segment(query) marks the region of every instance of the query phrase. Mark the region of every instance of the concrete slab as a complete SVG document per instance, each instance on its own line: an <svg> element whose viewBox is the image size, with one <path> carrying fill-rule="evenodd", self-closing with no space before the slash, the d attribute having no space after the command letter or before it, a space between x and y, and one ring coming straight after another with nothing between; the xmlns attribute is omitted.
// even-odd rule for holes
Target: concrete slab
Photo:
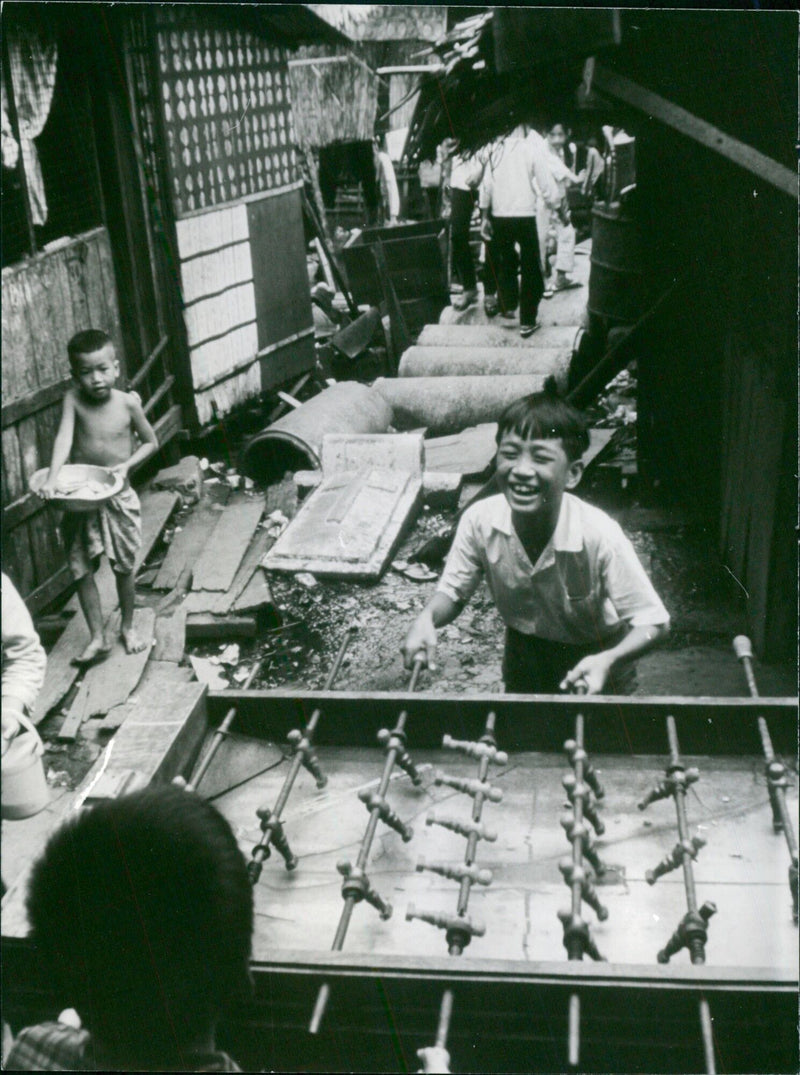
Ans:
<svg viewBox="0 0 800 1075"><path fill-rule="evenodd" d="M460 473L465 476L475 476L484 474L488 469L495 455L497 423L492 422L470 427L461 432L448 436L428 439L425 444L426 461L425 466L428 472Z"/></svg>
<svg viewBox="0 0 800 1075"><path fill-rule="evenodd" d="M338 577L377 579L384 571L407 526L419 508L422 492L422 474L374 468L369 471L336 473L324 479L319 488L309 496L294 519L264 559L263 564L268 570L297 572L308 571L320 577Z"/></svg>
<svg viewBox="0 0 800 1075"><path fill-rule="evenodd" d="M415 475L422 474L424 458L424 441L420 434L411 432L402 434L376 434L328 435L324 437L322 448L322 472L326 478L338 473L350 473L374 469L403 472Z"/></svg>

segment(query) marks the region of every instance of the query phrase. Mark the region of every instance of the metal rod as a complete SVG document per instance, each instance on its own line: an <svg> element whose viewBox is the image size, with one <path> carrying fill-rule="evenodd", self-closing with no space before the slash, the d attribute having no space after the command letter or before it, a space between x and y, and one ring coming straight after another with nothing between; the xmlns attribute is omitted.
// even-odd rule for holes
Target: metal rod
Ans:
<svg viewBox="0 0 800 1075"><path fill-rule="evenodd" d="M683 874L686 896L687 908L690 913L697 913L698 908L692 856L685 847L690 841L690 833L685 803L686 787L684 783L675 783L673 787L673 796L676 809L679 840L684 847L681 854ZM666 719L667 732L670 748L671 766L680 766L680 753L675 718L669 714Z"/></svg>
<svg viewBox="0 0 800 1075"><path fill-rule="evenodd" d="M311 744L311 738L321 716L321 710L318 706L313 712L304 729L304 734L299 735L296 749L280 792L273 808L259 811L262 822L262 839L253 849L248 867L248 872L252 883L256 883L259 879L264 861L269 857L271 844L275 841L275 835L284 809L289 798L300 769L304 764L314 772L316 764L308 765L308 754ZM330 691L339 673L350 642L358 629L352 624L346 631L323 686L323 690ZM288 869L293 869L298 861L290 852L284 858ZM324 786L325 778L317 770L316 775L318 786ZM288 845L282 840L282 850L288 850Z"/></svg>
<svg viewBox="0 0 800 1075"><path fill-rule="evenodd" d="M357 875L361 882L361 888L343 894L344 903L331 949L333 951L342 951L355 904L365 898L383 908L382 915L387 918L391 912L376 894L372 893L364 873L381 814L380 805L371 806L369 820L361 842L355 870L347 870L344 888L350 875ZM399 740L397 745L388 748L376 799L384 800L397 758L403 749ZM309 1026L309 1033L314 1034L318 1033L330 995L330 986L324 982L319 990ZM414 693L424 664L424 657L420 654L415 659L407 691ZM394 731L401 734L404 730L408 714L405 709L400 712Z"/></svg>
<svg viewBox="0 0 800 1075"><path fill-rule="evenodd" d="M572 993L569 1000L568 1019L568 1063L571 1068L577 1068L579 1064L580 1048L580 996L576 993Z"/></svg>
<svg viewBox="0 0 800 1075"><path fill-rule="evenodd" d="M713 1028L709 1005L705 997L701 996L699 1003L699 1012L706 1070L707 1075L716 1075L716 1064L713 1033Z"/></svg>
<svg viewBox="0 0 800 1075"><path fill-rule="evenodd" d="M461 879L457 907L457 913L460 918L466 915L473 881L471 875L466 875ZM465 865L470 866L475 862L479 837L478 832L474 831L469 834L465 851ZM481 741L495 746L494 732L496 721L496 714L492 710L487 716L484 732ZM473 799L472 820L476 824L480 822L486 795L479 790ZM486 784L491 758L488 754L483 754L479 759L477 780L481 784ZM449 947L449 955L461 955L464 947L457 939Z"/></svg>
<svg viewBox="0 0 800 1075"><path fill-rule="evenodd" d="M439 1018L435 1042L435 1047L443 1049L447 1049L447 1044L454 1000L454 995L452 990L446 989L441 999Z"/></svg>
<svg viewBox="0 0 800 1075"><path fill-rule="evenodd" d="M682 765L676 723L672 714L666 717L666 725L670 756L670 765L667 773L676 810L685 892L688 912L663 952L659 954L659 960L666 961L672 951L685 945L688 950L692 964L703 964L705 960L705 924L716 909L713 904L706 904L698 911L695 881L693 870L693 856L690 850L689 828L685 800L688 782L685 778L687 772ZM716 1065L711 1014L707 999L702 994L698 1002L699 1018L705 1065L706 1075L716 1075Z"/></svg>
<svg viewBox="0 0 800 1075"><path fill-rule="evenodd" d="M231 707L216 730L208 750L198 765L186 787L186 791L195 791L209 767L223 741L228 735L237 713L236 707ZM263 655L254 665L241 688L245 690L249 688L260 668L264 659Z"/></svg>
<svg viewBox="0 0 800 1075"><path fill-rule="evenodd" d="M580 998L578 993L572 993L569 1000L568 1017L568 1063L571 1068L578 1068L580 1053ZM578 752L573 763L577 787L583 784L584 718L582 714L577 714L575 725L575 741ZM582 899L582 885L579 880L571 885L571 912L573 919L580 918ZM583 862L583 837L576 834L572 839L572 861L575 868L574 875L581 870ZM582 794L577 794L574 800L575 826L582 833L584 799ZM571 939L568 951L568 960L582 960L582 948L579 939Z"/></svg>
<svg viewBox="0 0 800 1075"><path fill-rule="evenodd" d="M783 832L790 856L789 881L792 899L794 921L798 922L798 846L785 792L788 781L784 763L776 756L766 720L763 716L758 716L758 728L766 764L766 774L769 797L773 815L773 828L776 833ZM752 648L750 640L747 636L737 636L734 640L733 645L736 655L742 665L750 694L754 699L759 697L752 662Z"/></svg>
<svg viewBox="0 0 800 1075"><path fill-rule="evenodd" d="M487 715L483 734L478 743L454 741L448 736L444 736L443 745L466 752L471 756L479 755L476 786L480 789L474 795L471 816L472 826L467 836L464 864L468 868L475 864L478 842L480 838L482 813L487 794L480 787L489 787L487 780L491 763L505 764L508 758L496 749L495 729L496 723L496 712L490 711ZM435 1048L446 1049L455 994L448 988L442 995ZM458 919L465 919L474 879L479 873L464 873L461 878L457 908ZM470 938L470 932L461 933L451 925L448 931L448 951L451 956L460 956ZM491 873L486 870L487 880L491 881Z"/></svg>

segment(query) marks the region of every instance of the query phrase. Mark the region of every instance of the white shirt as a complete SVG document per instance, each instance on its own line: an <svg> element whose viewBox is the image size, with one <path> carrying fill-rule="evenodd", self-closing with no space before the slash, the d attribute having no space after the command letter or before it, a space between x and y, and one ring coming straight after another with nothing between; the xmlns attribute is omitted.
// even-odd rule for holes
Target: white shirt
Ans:
<svg viewBox="0 0 800 1075"><path fill-rule="evenodd" d="M2 698L16 698L31 712L44 681L46 665L45 652L33 625L29 611L9 578L2 573Z"/></svg>
<svg viewBox="0 0 800 1075"><path fill-rule="evenodd" d="M462 517L437 590L456 602L467 602L484 576L502 620L509 626L522 633L564 643L601 646L623 620L632 627L668 624L669 616L622 528L602 511L565 492L555 532L533 566L513 527L510 505L502 494L488 497L469 508Z"/></svg>
<svg viewBox="0 0 800 1075"><path fill-rule="evenodd" d="M389 217L394 218L398 217L400 212L400 197L394 168L389 154L383 151L379 151L378 158L379 171L382 192L384 196Z"/></svg>
<svg viewBox="0 0 800 1075"><path fill-rule="evenodd" d="M524 138L518 130L491 147L481 189L480 204L482 209L489 208L494 217L531 217L537 214L537 188L548 207L555 208L560 204L561 196L549 163L550 155L543 138L534 131Z"/></svg>
<svg viewBox="0 0 800 1075"><path fill-rule="evenodd" d="M454 155L451 163L450 188L465 191L474 190L478 188L484 176L485 162L485 154L483 150L471 156Z"/></svg>

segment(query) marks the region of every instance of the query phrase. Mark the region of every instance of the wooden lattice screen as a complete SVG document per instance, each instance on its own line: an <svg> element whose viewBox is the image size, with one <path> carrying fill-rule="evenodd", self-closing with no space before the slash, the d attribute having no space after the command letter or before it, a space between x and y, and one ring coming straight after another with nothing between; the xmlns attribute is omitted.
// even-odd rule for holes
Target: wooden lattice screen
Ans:
<svg viewBox="0 0 800 1075"><path fill-rule="evenodd" d="M200 7L159 9L157 45L167 143L176 215L230 202L294 182L298 175L293 142L287 61L284 50L239 28L204 25Z"/></svg>

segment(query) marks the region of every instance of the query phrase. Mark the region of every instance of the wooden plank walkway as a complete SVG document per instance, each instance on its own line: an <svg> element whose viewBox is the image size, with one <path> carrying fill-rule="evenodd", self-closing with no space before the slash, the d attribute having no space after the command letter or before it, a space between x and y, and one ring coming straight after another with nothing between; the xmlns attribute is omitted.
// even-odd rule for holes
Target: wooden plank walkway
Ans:
<svg viewBox="0 0 800 1075"><path fill-rule="evenodd" d="M198 559L220 521L224 509L224 505L205 500L195 507L180 531L174 533L166 555L153 584L155 590L170 590L174 588L187 565L193 565Z"/></svg>
<svg viewBox="0 0 800 1075"><path fill-rule="evenodd" d="M194 568L193 590L227 591L231 587L242 559L255 532L264 510L264 502L259 498L254 500L241 498L229 504L204 548Z"/></svg>
<svg viewBox="0 0 800 1075"><path fill-rule="evenodd" d="M198 589L188 594L183 604L189 614L208 613L223 615L232 610L243 595L266 553L274 541L268 534L267 529L257 529L239 565L232 583L226 591ZM252 604L241 607L256 607Z"/></svg>
<svg viewBox="0 0 800 1075"><path fill-rule="evenodd" d="M94 716L104 716L112 709L123 704L140 681L151 652L155 617L153 608L135 609L133 624L146 646L136 653L128 654L120 638L116 638L111 653L107 659L87 670L68 715L57 736L61 740L74 740L84 720ZM115 613L114 626L118 628L120 618Z"/></svg>

